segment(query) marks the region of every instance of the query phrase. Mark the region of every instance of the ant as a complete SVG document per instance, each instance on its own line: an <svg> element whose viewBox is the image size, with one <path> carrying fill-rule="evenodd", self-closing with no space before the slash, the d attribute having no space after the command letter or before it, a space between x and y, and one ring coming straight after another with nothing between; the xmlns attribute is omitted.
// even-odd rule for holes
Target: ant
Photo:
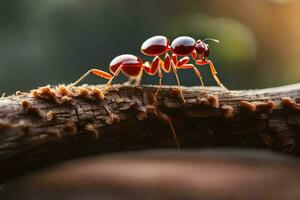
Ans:
<svg viewBox="0 0 300 200"><path fill-rule="evenodd" d="M191 55L197 65L204 65L209 64L211 72L217 84L224 89L228 90L221 82L217 76L217 72L212 62L213 61L208 60L209 54L209 49L208 45L204 41L210 40L219 43L219 41L214 39L209 38L202 40L198 39L197 41L190 37L186 36L182 36L175 38L171 44L167 37L159 35L158 36L154 36L148 39L142 44L141 48L141 52L145 55L150 56L154 56L153 60L150 67L151 70L150 75L154 74L158 72L160 80L159 81L159 86L161 87L161 82L162 76L161 67L168 74L172 68L174 74L183 100L184 100L177 72L177 69L193 69L196 75L199 79L203 88L204 86L203 79L198 69L193 64L189 63L190 60L189 55ZM163 61L159 56L165 54ZM171 59L168 53L170 51L172 54ZM179 61L178 56L183 56Z"/></svg>
<svg viewBox="0 0 300 200"><path fill-rule="evenodd" d="M219 41L214 39L209 38L202 40L198 39L196 42L193 38L186 36L182 36L175 38L171 44L167 37L158 35L160 36L154 36L146 40L142 45L140 50L144 55L151 56L155 56L151 63L147 62L144 63L140 58L130 54L125 54L115 57L111 62L109 66L109 71L114 75L98 69L91 69L77 80L69 86L73 86L77 84L92 72L93 74L109 80L106 85L105 88L109 87L113 79L118 76L121 71L129 78L128 84L129 83L134 80L137 85L140 83L143 71L152 76L156 74L159 76L159 89L157 90L155 96L157 94L162 85L162 70L168 73L172 70L176 78L180 93L184 102L184 97L181 88L181 86L177 72L177 69L193 69L200 81L203 88L204 86L203 80L199 71L194 64L189 63L190 59L189 56L191 55L197 65L204 65L209 64L213 76L217 84L221 87L227 90L227 88L222 84L217 76L217 72L212 62L207 59L209 55L209 46L203 41L210 40L219 43ZM158 56L165 54L164 61ZM169 50L172 54L171 59L168 53ZM179 61L178 56L183 56Z"/></svg>

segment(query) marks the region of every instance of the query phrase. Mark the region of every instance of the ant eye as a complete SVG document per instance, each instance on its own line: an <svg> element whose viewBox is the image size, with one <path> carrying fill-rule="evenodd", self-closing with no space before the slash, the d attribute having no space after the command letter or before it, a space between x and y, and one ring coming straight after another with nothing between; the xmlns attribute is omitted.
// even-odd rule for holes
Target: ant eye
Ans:
<svg viewBox="0 0 300 200"><path fill-rule="evenodd" d="M200 55L204 53L205 51L205 44L200 40L198 40L195 46L195 48L196 52Z"/></svg>

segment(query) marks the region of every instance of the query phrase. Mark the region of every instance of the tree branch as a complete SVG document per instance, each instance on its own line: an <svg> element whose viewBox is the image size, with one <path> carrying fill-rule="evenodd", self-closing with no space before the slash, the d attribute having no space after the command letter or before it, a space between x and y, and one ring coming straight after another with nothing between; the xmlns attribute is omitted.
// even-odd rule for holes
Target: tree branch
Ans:
<svg viewBox="0 0 300 200"><path fill-rule="evenodd" d="M99 90L101 86L82 86L69 89L64 86L59 86L54 88L43 87L28 93L17 92L14 96L0 98L0 182L4 182L25 173L60 161L93 154L139 149L176 147L169 121L172 120L181 148L214 147L218 146L263 148L300 155L299 141L300 121L300 83L288 86L258 90L236 91L226 92L219 88L213 87L205 88L205 92L198 87L182 88L186 100L183 104L178 91L175 87L163 87L156 98L153 94L158 88L154 86L137 87L127 86L114 86L106 91Z"/></svg>

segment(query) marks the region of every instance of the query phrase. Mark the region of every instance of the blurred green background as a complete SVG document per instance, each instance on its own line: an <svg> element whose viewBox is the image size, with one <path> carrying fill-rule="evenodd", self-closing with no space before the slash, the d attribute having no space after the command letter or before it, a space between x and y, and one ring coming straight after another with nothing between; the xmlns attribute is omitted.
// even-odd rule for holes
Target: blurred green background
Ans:
<svg viewBox="0 0 300 200"><path fill-rule="evenodd" d="M163 1L159 0L146 1L134 0L67 0L0 0L0 92L9 94L17 90L26 90L49 84L69 83L75 80L91 66L97 66L102 69L106 70L111 59L120 54L129 53L139 56L145 61L151 61L150 57L143 56L139 51L140 47L144 40L154 35L164 35L172 39L182 35L188 35L197 38L213 37L221 41L220 45L211 43L211 55L209 59L213 60L222 81L229 89L254 88L267 87L299 82L300 76L299 54L300 50L300 1L294 0L182 0ZM179 74L183 85L198 85L198 81L191 70L180 70ZM207 85L215 85L207 67L200 67ZM142 84L157 84L157 78L144 75ZM174 76L167 73L162 81L166 84L175 84ZM105 80L92 76L84 82L93 83L105 83ZM120 82L125 80L123 75L114 82Z"/></svg>

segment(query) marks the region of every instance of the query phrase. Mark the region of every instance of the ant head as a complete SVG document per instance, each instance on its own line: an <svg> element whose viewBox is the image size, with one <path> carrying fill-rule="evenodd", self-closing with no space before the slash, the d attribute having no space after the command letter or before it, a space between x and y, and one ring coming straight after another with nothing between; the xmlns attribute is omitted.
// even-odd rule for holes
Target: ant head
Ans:
<svg viewBox="0 0 300 200"><path fill-rule="evenodd" d="M207 58L209 55L209 45L203 41L213 41L217 43L219 43L219 41L215 39L208 38L203 40L198 39L196 42L195 47L196 52L201 56L199 57Z"/></svg>

